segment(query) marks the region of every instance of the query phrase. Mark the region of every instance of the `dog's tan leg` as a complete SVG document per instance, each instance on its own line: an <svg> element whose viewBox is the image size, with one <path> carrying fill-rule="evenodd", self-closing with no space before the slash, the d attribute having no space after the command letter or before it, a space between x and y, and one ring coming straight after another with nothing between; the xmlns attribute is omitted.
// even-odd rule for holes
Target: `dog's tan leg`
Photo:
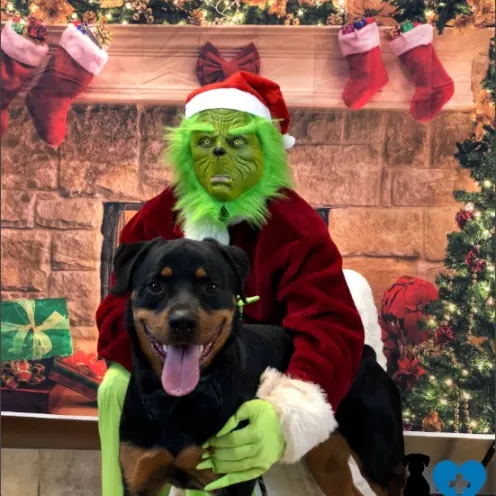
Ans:
<svg viewBox="0 0 496 496"><path fill-rule="evenodd" d="M170 465L173 460L172 456L167 450L160 448L144 449L128 443L121 443L120 448L120 462L123 474L128 490L132 495L145 494L148 496L157 496L166 482Z"/></svg>
<svg viewBox="0 0 496 496"><path fill-rule="evenodd" d="M211 469L204 470L197 470L196 467L199 463L203 461L202 455L205 451L204 449L198 446L189 446L181 451L174 461L174 465L188 474L192 478L191 482L198 485L197 489L201 489L218 478L220 478Z"/></svg>
<svg viewBox="0 0 496 496"><path fill-rule="evenodd" d="M319 486L326 496L362 496L354 486L352 476L348 462L351 454L351 450L347 442L340 433L335 433L325 442L313 449L307 456L307 464L312 475Z"/></svg>

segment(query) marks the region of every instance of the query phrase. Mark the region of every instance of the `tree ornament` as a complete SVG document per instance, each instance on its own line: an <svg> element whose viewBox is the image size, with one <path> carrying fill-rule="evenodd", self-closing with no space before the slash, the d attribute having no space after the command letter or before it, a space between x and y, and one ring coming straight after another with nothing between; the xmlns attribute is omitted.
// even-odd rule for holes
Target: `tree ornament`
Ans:
<svg viewBox="0 0 496 496"><path fill-rule="evenodd" d="M338 14L335 13L331 14L330 14L327 19L327 24L330 25L343 25L344 23L344 18L342 14Z"/></svg>
<svg viewBox="0 0 496 496"><path fill-rule="evenodd" d="M83 23L90 24L95 24L97 21L97 15L92 11L87 11L83 14L82 19Z"/></svg>
<svg viewBox="0 0 496 496"><path fill-rule="evenodd" d="M65 0L33 0L30 4L30 11L44 23L49 25L58 24L65 24L68 22L68 18L73 14L74 8Z"/></svg>
<svg viewBox="0 0 496 496"><path fill-rule="evenodd" d="M479 258L479 249L476 245L472 250L469 251L467 255L465 260L468 267L472 272L477 273L481 272L485 269L487 264L485 260Z"/></svg>
<svg viewBox="0 0 496 496"><path fill-rule="evenodd" d="M434 340L437 344L442 345L455 339L455 334L453 330L450 326L446 325L442 325L436 330L434 336Z"/></svg>
<svg viewBox="0 0 496 496"><path fill-rule="evenodd" d="M122 7L124 4L124 0L100 0L100 7L105 9Z"/></svg>
<svg viewBox="0 0 496 496"><path fill-rule="evenodd" d="M437 411L431 411L422 421L422 431L427 432L441 432L444 428L444 423Z"/></svg>
<svg viewBox="0 0 496 496"><path fill-rule="evenodd" d="M456 221L461 230L462 229L463 229L469 221L473 219L474 216L471 210L461 209L456 215Z"/></svg>

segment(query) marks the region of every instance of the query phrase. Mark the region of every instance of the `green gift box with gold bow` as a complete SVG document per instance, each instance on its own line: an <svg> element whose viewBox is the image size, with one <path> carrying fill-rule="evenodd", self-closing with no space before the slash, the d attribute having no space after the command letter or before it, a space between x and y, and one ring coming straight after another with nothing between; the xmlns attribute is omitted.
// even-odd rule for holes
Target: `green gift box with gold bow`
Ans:
<svg viewBox="0 0 496 496"><path fill-rule="evenodd" d="M37 360L54 357L65 357L73 353L68 313L67 301L64 297L59 299L19 300L1 301L0 312L1 360L5 361L22 359Z"/></svg>

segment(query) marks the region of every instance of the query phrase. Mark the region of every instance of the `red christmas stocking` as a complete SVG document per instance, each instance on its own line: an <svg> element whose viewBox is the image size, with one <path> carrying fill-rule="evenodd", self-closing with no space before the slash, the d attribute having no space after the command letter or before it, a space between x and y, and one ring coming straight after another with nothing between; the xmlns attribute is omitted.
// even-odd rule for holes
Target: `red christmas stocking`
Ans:
<svg viewBox="0 0 496 496"><path fill-rule="evenodd" d="M378 27L375 22L369 22L366 26L353 31L350 26L340 31L338 37L342 53L347 59L350 72L350 77L344 89L342 97L346 106L354 110L361 109L388 81L388 75L381 56L379 45L380 40Z"/></svg>
<svg viewBox="0 0 496 496"><path fill-rule="evenodd" d="M391 42L392 51L398 56L401 61L408 69L414 81L416 88L410 107L411 114L418 122L427 122L433 118L454 95L454 82L447 73L437 56L432 44L433 38L433 27L428 24L419 24L411 30L401 34Z"/></svg>
<svg viewBox="0 0 496 496"><path fill-rule="evenodd" d="M1 116L0 137L2 137L7 130L8 124L8 107L13 98L32 80L36 73L36 68L41 62L48 52L48 45L44 44L38 44L16 33L12 28L12 23L10 20L5 26L1 34Z"/></svg>
<svg viewBox="0 0 496 496"><path fill-rule="evenodd" d="M39 136L50 145L57 147L62 143L65 137L67 125L67 113L72 101L87 88L95 76L99 74L108 60L107 52L100 48L87 36L81 33L72 23L65 29L55 53L48 63L43 75L27 96L26 105L32 117Z"/></svg>

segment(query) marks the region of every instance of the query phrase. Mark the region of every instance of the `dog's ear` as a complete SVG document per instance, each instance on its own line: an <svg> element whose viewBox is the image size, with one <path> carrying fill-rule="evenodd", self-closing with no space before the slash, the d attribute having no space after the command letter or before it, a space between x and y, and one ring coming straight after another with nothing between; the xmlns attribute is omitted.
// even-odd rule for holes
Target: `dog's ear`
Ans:
<svg viewBox="0 0 496 496"><path fill-rule="evenodd" d="M248 256L246 254L241 248L234 246L223 245L214 239L210 238L204 239L204 241L217 247L224 259L233 271L236 278L237 284L236 293L244 300L244 287L250 268Z"/></svg>
<svg viewBox="0 0 496 496"><path fill-rule="evenodd" d="M423 457L421 458L423 465L424 463L424 467L427 467L429 465L430 461L430 457L426 455L420 455Z"/></svg>
<svg viewBox="0 0 496 496"><path fill-rule="evenodd" d="M126 294L130 289L133 271L139 263L158 240L135 243L124 243L119 245L114 256L113 263L113 271L114 281L110 291L112 295L121 296Z"/></svg>

